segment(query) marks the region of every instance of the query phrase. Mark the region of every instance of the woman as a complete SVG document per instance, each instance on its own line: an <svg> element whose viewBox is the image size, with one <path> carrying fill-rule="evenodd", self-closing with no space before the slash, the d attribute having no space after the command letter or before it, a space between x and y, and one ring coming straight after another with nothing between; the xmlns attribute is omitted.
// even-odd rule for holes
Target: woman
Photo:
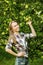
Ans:
<svg viewBox="0 0 43 65"><path fill-rule="evenodd" d="M16 58L15 65L28 65L28 54L27 43L25 39L26 39L27 36L27 38L31 37L35 37L36 35L35 31L32 25L31 21L30 21L25 24L28 24L30 26L32 33L28 34L29 33L25 34L21 32L20 34L19 29L20 31L19 26L17 23L18 22L12 21L11 23L10 21L9 27L9 31L10 33L8 43L5 48L6 52L7 52L15 56L16 56ZM13 45L17 51L17 53L15 52L11 49L12 47Z"/></svg>

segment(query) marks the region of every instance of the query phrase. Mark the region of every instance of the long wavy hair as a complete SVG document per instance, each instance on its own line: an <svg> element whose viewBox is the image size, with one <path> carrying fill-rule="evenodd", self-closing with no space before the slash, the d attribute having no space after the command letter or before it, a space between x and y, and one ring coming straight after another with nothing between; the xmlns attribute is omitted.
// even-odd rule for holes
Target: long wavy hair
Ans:
<svg viewBox="0 0 43 65"><path fill-rule="evenodd" d="M16 40L13 34L14 33L12 29L12 23L15 23L17 21L13 21L9 23L9 36L8 43L12 38L13 40L13 42L16 43Z"/></svg>

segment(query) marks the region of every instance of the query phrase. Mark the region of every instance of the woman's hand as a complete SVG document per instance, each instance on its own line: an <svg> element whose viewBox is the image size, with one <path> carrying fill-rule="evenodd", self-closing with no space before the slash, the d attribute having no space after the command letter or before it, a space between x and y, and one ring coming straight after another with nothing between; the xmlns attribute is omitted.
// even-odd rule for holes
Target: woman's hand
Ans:
<svg viewBox="0 0 43 65"><path fill-rule="evenodd" d="M25 54L25 52L20 52L16 55L19 57L23 57Z"/></svg>
<svg viewBox="0 0 43 65"><path fill-rule="evenodd" d="M29 21L25 24L27 24L31 25L31 23L33 22Z"/></svg>

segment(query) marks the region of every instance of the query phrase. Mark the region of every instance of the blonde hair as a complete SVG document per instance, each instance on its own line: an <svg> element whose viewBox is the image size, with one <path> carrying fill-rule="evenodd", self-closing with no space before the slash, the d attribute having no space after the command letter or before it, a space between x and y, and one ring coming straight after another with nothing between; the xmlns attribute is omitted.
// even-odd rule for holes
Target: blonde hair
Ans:
<svg viewBox="0 0 43 65"><path fill-rule="evenodd" d="M13 21L9 23L9 37L8 41L9 43L10 39L13 39L13 42L16 43L16 40L13 34L12 25L12 23L15 23L17 21Z"/></svg>
<svg viewBox="0 0 43 65"><path fill-rule="evenodd" d="M14 21L13 21L9 23L9 34L12 34L13 32L12 27L12 23L16 22Z"/></svg>

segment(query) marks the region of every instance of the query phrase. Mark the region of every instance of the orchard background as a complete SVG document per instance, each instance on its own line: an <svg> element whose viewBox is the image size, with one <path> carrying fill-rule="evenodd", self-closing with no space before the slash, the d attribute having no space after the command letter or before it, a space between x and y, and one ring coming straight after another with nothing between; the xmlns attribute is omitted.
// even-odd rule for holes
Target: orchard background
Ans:
<svg viewBox="0 0 43 65"><path fill-rule="evenodd" d="M0 0L0 65L13 65L14 63L15 57L5 51L5 46L6 46L9 34L9 29L8 31L9 27L9 24L12 20L17 21L20 26L20 32L29 33L31 32L30 27L27 25L26 24L27 21L31 20L32 22L32 24L36 32L37 36L38 37L34 38L27 39L28 43L28 50L29 54L27 55L29 55L30 65L42 65L43 63L43 0Z"/></svg>

